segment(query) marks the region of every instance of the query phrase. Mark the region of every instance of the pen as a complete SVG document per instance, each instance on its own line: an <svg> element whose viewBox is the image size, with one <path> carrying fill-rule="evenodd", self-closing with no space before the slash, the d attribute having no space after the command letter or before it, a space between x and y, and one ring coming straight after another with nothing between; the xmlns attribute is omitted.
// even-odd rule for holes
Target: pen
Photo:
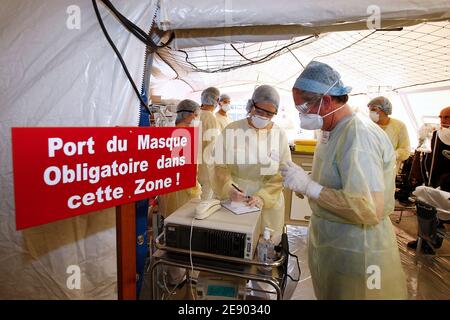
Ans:
<svg viewBox="0 0 450 320"><path fill-rule="evenodd" d="M237 187L237 186L232 183L232 186L238 191L244 194L246 194L241 190ZM248 199L252 198L250 196L246 195L246 198Z"/></svg>

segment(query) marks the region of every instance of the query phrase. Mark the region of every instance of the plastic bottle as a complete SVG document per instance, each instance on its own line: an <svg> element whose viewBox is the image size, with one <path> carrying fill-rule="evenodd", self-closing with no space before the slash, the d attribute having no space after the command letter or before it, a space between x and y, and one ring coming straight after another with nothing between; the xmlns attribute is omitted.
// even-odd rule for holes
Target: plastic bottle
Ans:
<svg viewBox="0 0 450 320"><path fill-rule="evenodd" d="M257 253L258 261L262 262L269 263L273 262L275 259L275 248L274 250L275 245L271 238L271 233L272 229L265 227L263 234L263 237L259 239L257 247ZM261 266L260 265L260 270L267 271L273 270L272 269L272 267L268 266L267 267Z"/></svg>

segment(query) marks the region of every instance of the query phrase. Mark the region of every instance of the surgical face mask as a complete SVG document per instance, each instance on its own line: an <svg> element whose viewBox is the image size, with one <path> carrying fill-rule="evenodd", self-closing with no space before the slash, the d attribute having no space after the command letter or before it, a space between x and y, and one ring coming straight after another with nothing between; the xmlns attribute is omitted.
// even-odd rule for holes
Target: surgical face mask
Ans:
<svg viewBox="0 0 450 320"><path fill-rule="evenodd" d="M251 123L252 121L253 126L259 129L265 128L271 121L270 120L270 119L257 115L253 115L251 118Z"/></svg>
<svg viewBox="0 0 450 320"><path fill-rule="evenodd" d="M447 145L450 145L450 128L443 128L438 131L438 135L441 141Z"/></svg>
<svg viewBox="0 0 450 320"><path fill-rule="evenodd" d="M321 129L323 125L323 119L328 116L345 106L345 104L329 113L323 116L320 115L320 112L324 96L338 83L339 79L331 86L330 86L322 96L317 114L312 114L306 113L310 109L306 103L301 104L303 105L295 106L299 112L300 124L301 129L312 130Z"/></svg>
<svg viewBox="0 0 450 320"><path fill-rule="evenodd" d="M369 116L372 121L376 123L378 122L380 117L378 113L374 111L370 111Z"/></svg>
<svg viewBox="0 0 450 320"><path fill-rule="evenodd" d="M319 114L323 100L321 99L318 112L317 114L307 114L299 113L300 122L300 126L302 129L311 130L321 129L323 125L323 119L328 116L339 110L345 106L345 104L338 108L323 116Z"/></svg>
<svg viewBox="0 0 450 320"><path fill-rule="evenodd" d="M225 104L221 106L221 109L226 112L230 110L231 108L230 104Z"/></svg>
<svg viewBox="0 0 450 320"><path fill-rule="evenodd" d="M311 130L321 129L323 125L323 117L317 114L305 114L299 113L300 122L300 126L302 129Z"/></svg>
<svg viewBox="0 0 450 320"><path fill-rule="evenodd" d="M200 124L200 119L196 118L195 118L191 121L190 126L194 127L198 127Z"/></svg>

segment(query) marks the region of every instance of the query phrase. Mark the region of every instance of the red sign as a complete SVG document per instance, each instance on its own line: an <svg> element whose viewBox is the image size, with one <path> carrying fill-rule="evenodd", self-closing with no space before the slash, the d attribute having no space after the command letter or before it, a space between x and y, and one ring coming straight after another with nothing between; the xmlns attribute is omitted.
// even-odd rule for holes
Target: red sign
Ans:
<svg viewBox="0 0 450 320"><path fill-rule="evenodd" d="M96 127L77 128L12 128L13 163L16 218L17 230L39 225L146 198L195 186L196 180L196 153L194 135L194 128L159 127L155 128L117 127L100 128Z"/></svg>

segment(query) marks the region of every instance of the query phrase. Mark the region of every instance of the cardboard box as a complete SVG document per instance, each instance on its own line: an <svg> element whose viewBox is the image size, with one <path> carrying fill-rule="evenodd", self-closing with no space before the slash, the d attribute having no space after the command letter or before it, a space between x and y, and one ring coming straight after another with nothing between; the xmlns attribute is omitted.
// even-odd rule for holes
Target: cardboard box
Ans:
<svg viewBox="0 0 450 320"><path fill-rule="evenodd" d="M317 140L295 140L294 142L295 148L293 149L297 152L314 153L316 148Z"/></svg>
<svg viewBox="0 0 450 320"><path fill-rule="evenodd" d="M155 104L160 104L162 100L162 97L160 96L152 95L151 98L152 103Z"/></svg>

